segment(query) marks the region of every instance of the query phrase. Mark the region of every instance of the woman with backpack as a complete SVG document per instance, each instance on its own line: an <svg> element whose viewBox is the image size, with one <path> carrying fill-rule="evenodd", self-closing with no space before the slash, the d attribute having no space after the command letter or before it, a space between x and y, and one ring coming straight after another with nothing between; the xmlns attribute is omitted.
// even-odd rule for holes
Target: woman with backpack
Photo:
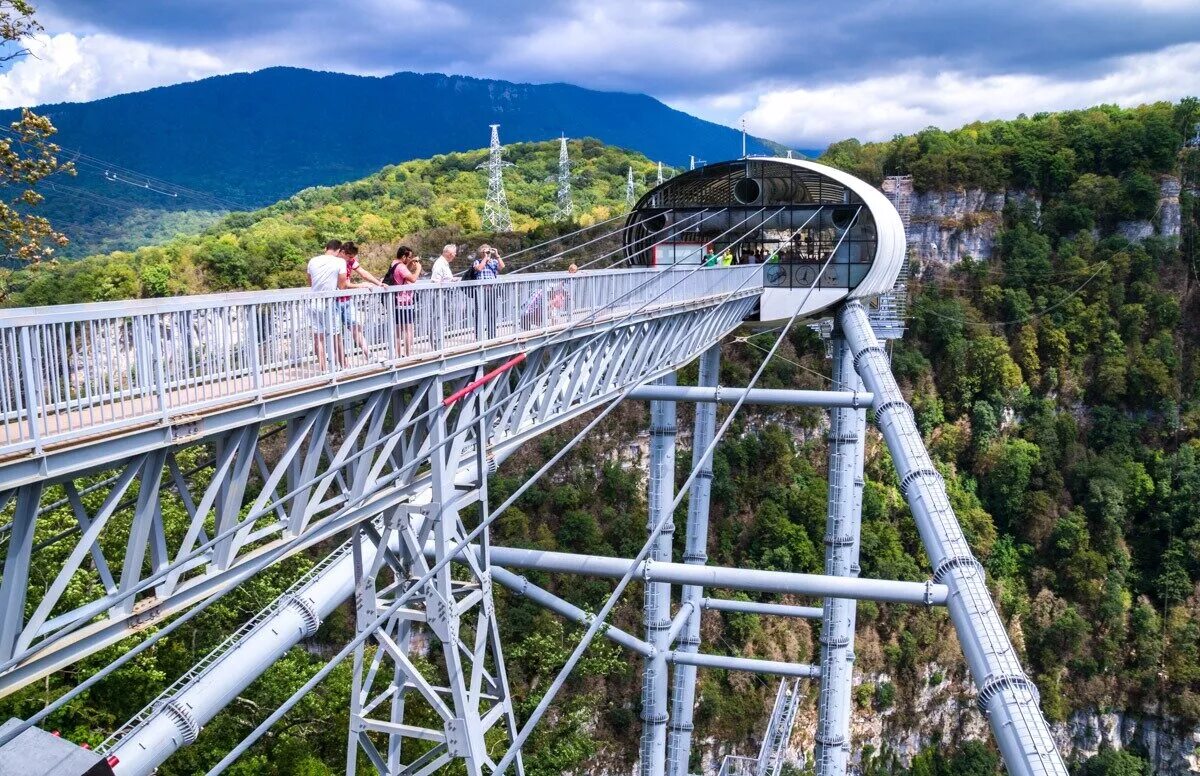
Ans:
<svg viewBox="0 0 1200 776"><path fill-rule="evenodd" d="M414 292L410 290L400 290L395 295L396 340L398 349L402 347L399 357L406 357L413 354L414 325L416 321ZM420 261L407 246L400 246L384 277L384 284L391 286L403 286L415 284L421 275L422 269Z"/></svg>

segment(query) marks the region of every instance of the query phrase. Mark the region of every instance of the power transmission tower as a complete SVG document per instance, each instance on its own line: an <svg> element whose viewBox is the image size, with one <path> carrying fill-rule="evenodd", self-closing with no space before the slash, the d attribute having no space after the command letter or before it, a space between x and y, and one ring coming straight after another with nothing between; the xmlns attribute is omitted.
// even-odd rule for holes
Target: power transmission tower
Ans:
<svg viewBox="0 0 1200 776"><path fill-rule="evenodd" d="M631 164L628 168L625 196L627 206L632 208L636 200L635 195L635 185L632 167Z"/></svg>
<svg viewBox="0 0 1200 776"><path fill-rule="evenodd" d="M564 135L561 139L559 162L559 167L557 179L558 185L556 199L556 208L553 219L560 222L569 221L574 217L574 211L571 182L570 164L567 141Z"/></svg>
<svg viewBox="0 0 1200 776"><path fill-rule="evenodd" d="M663 165L660 160L657 164L657 174L656 185L660 185L664 182Z"/></svg>
<svg viewBox="0 0 1200 776"><path fill-rule="evenodd" d="M498 130L499 124L492 124L488 160L479 166L488 170L488 190L483 211L483 220L496 232L512 232L512 220L503 183L502 172L504 167L513 165L502 160L502 150L499 140Z"/></svg>

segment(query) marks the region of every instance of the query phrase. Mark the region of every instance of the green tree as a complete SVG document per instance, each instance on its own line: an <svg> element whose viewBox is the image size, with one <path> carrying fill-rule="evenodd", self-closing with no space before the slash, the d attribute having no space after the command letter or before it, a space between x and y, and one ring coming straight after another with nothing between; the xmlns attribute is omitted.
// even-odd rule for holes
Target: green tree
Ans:
<svg viewBox="0 0 1200 776"><path fill-rule="evenodd" d="M23 109L20 119L10 124L8 133L0 138L0 247L9 259L22 263L35 263L52 257L56 248L67 245L67 238L52 227L48 220L29 211L44 200L35 187L39 182L56 173L74 174L73 164L59 160L60 148L49 140L57 131L48 118ZM29 51L24 42L42 29L34 17L34 8L24 0L0 0L0 64L28 55ZM7 274L0 278L0 299L7 295Z"/></svg>
<svg viewBox="0 0 1200 776"><path fill-rule="evenodd" d="M1106 749L1085 761L1079 770L1080 776L1150 776L1151 771L1150 764L1141 758L1125 750Z"/></svg>

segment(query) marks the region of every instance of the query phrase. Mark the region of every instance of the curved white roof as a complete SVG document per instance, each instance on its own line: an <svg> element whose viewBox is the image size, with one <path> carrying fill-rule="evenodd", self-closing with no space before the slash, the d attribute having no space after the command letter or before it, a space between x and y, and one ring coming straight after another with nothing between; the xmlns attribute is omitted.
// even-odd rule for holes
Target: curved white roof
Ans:
<svg viewBox="0 0 1200 776"><path fill-rule="evenodd" d="M767 161L788 164L807 169L834 180L850 189L860 196L873 216L877 231L877 245L874 263L862 281L848 293L848 297L857 299L874 296L892 290L906 255L906 239L904 227L899 215L889 199L880 191L868 183L850 174L832 167L805 160L774 157L753 157L755 161Z"/></svg>

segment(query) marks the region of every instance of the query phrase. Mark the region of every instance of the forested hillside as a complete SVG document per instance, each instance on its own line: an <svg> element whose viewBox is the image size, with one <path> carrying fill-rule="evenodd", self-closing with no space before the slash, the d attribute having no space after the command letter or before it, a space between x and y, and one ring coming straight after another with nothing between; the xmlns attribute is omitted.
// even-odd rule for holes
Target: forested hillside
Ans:
<svg viewBox="0 0 1200 776"><path fill-rule="evenodd" d="M488 239L506 252L520 244L542 241L618 215L624 211L627 169L633 167L639 195L653 183L657 165L642 155L586 139L568 143L573 162L576 223L556 224L552 221L559 148L558 141L512 144L505 157L515 165L504 173L516 234L496 240L483 229L481 215L487 184L486 172L476 168L487 157L487 150L442 155L388 167L364 179L332 187L313 187L259 211L230 214L200 234L128 252L121 251L17 272L8 279L8 305L36 305L161 296L219 290L305 286L305 263L328 238L352 239L364 246L366 265L381 269L402 240L426 257L436 255L444 243L455 240L473 245Z"/></svg>
<svg viewBox="0 0 1200 776"><path fill-rule="evenodd" d="M712 160L733 157L740 147L740 132L678 111L646 95L595 91L566 84L524 84L451 75L402 72L381 78L277 67L256 72L221 76L88 102L38 106L37 113L48 116L59 130L56 140L76 162L78 176L55 180L41 209L73 240L64 255L75 257L116 248L130 248L171 237L182 218L204 227L225 211L262 207L309 186L335 184L363 177L388 164L477 148L487 143L489 123L500 123L504 143L537 141L560 137L597 137L606 143L634 149L670 166L686 165L689 154ZM780 148L766 141L749 138L751 153ZM0 127L7 127L18 112L0 110Z"/></svg>
<svg viewBox="0 0 1200 776"><path fill-rule="evenodd" d="M1196 181L1200 179L1200 151L1183 147L1199 114L1195 100L1126 110L1110 107L924 132L880 144L836 143L824 160L872 179L910 172L921 189L962 186L1028 191L1027 204L1005 210L997 255L990 261L918 267L914 278L911 328L892 361L1023 658L1073 761L1092 753L1065 723L1117 711L1138 723L1122 741L1133 752L1104 752L1080 765L1085 776L1149 773L1153 729L1159 772L1183 772L1179 752L1200 725L1200 375ZM300 284L303 260L328 236L351 236L367 244L373 262L402 239L430 251L448 239L484 240L478 220L484 185L477 151L398 165L356 183L309 190L260 212L232 215L198 238L18 274L9 302L33 304ZM993 743L962 741L983 723L966 696L965 668L945 612L866 603L859 606L855 729L864 773L942 776L999 772ZM737 421L714 459L711 562L724 565L820 572L826 492L821 412L749 412ZM501 519L495 540L515 545L619 555L635 553L644 534L643 407L632 403L616 413ZM529 749L528 774L627 772L637 753L638 676L628 656L605 644L594 647ZM53 721L65 736L94 743L285 586L311 559L300 558L263 576L89 693ZM279 774L339 773L344 759L348 673L340 670L229 772ZM345 611L248 690L161 773L202 773L352 634L353 621ZM864 576L924 580L929 568L885 449L875 433L869 439L861 556ZM580 634L525 601L504 596L500 603L515 694L529 711ZM717 742L704 752L756 749L775 684L750 676L703 671L696 740ZM707 650L806 661L817 652L819 624L709 612L702 628ZM650 176L650 161L586 140L571 145L580 175L576 204L587 220L603 220L622 208L625 165ZM546 237L556 143L511 148L509 194L522 241ZM1183 179L1181 237L1132 243L1112 232L1131 212L1153 217L1159 175ZM764 375L764 387L824 387L823 346L808 329L799 329ZM508 461L492 481L492 498L501 501L574 432L566 427L538 439ZM722 385L744 385L774 334L737 337L723 348ZM112 654L0 702L0 714L26 715ZM609 584L531 577L585 608L595 608ZM619 627L640 630L640 595L634 593L613 617ZM67 509L38 530L49 536L74 521ZM800 724L795 744L811 752L811 725ZM964 723L940 725L946 708ZM685 441L676 472L689 470ZM690 413L682 407L679 428L690 428Z"/></svg>

